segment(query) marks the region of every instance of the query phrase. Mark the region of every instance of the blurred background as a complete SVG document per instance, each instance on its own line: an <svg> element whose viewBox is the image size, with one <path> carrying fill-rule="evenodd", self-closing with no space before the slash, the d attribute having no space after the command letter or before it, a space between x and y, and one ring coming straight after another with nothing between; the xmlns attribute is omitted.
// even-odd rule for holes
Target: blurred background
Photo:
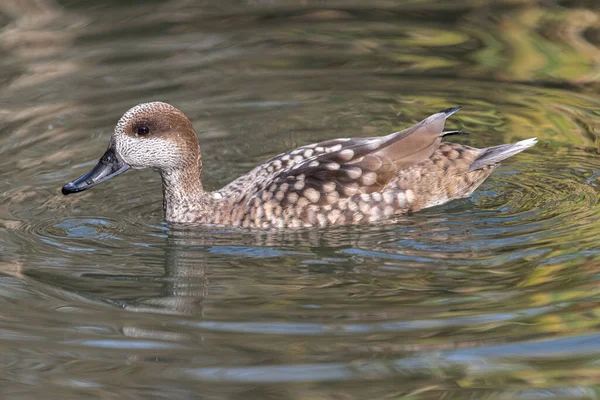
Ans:
<svg viewBox="0 0 600 400"><path fill-rule="evenodd" d="M600 212L598 203L600 115L600 11L595 0L351 0L91 1L77 0L1 0L0 9L0 398L26 399L584 399L600 397ZM104 152L116 120L131 106L154 100L168 101L184 111L194 123L204 155L204 186L215 190L269 157L301 145L337 137L383 135L408 126L443 108L463 106L446 127L470 131L472 135L453 139L479 148L537 136L539 145L505 162L473 196L412 215L393 225L259 234L210 228L174 229L163 222L160 178L151 171L133 171L77 196L62 197L59 187L90 169Z"/></svg>

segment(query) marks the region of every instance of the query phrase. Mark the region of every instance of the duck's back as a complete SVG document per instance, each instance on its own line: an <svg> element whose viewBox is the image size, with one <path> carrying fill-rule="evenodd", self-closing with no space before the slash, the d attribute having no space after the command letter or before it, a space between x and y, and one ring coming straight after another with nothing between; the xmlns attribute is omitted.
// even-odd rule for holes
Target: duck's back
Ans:
<svg viewBox="0 0 600 400"><path fill-rule="evenodd" d="M408 129L382 137L347 139L337 139L305 146L272 158L218 191L215 196L224 200L224 205L209 216L202 218L202 222L248 227L301 227L352 224L375 222L395 215L418 210L470 195L493 171L498 162L534 144L532 140L485 149L477 149L459 144L441 143L445 119L457 109L449 109L433 115Z"/></svg>

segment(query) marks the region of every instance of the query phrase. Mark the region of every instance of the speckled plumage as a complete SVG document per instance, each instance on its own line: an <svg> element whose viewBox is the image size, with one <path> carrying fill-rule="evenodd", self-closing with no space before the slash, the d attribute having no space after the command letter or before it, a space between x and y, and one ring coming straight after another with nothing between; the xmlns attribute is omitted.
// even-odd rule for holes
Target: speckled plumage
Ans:
<svg viewBox="0 0 600 400"><path fill-rule="evenodd" d="M535 139L483 149L478 149L454 143L442 143L442 137L456 132L443 132L445 119L459 109L450 109L434 114L412 127L383 137L336 139L308 145L273 157L216 192L204 192L200 178L202 163L198 142L191 124L182 112L164 102L142 104L129 110L117 124L107 152L113 151L120 165L135 168L153 168L162 175L165 218L170 222L212 224L250 228L291 228L351 224L372 223L400 214L416 211L470 195L493 171L499 162L535 144ZM79 181L84 177L65 186L62 193L84 190L107 178L103 178L86 186ZM136 133L142 125L151 132L143 137Z"/></svg>

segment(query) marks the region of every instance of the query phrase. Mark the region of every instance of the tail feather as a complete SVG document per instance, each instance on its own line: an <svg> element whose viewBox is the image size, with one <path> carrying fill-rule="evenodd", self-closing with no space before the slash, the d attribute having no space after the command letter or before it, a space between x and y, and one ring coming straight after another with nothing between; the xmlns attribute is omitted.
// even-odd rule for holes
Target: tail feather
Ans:
<svg viewBox="0 0 600 400"><path fill-rule="evenodd" d="M439 113L441 113L445 114L445 118L447 118L457 112L461 109L461 106L458 106L449 108L439 111Z"/></svg>
<svg viewBox="0 0 600 400"><path fill-rule="evenodd" d="M470 134L469 132L465 131L457 130L453 130L455 131L443 131L440 136L444 137L448 136L457 135L466 135Z"/></svg>
<svg viewBox="0 0 600 400"><path fill-rule="evenodd" d="M475 170L482 168L486 166L496 164L516 154L521 152L537 143L537 138L532 138L514 143L490 147L482 150L482 154L470 165L469 172Z"/></svg>

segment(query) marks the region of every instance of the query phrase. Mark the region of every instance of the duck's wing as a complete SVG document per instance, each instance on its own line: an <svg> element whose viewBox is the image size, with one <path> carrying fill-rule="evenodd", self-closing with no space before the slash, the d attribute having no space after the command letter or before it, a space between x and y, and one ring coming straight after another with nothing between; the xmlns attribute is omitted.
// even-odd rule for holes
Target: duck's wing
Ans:
<svg viewBox="0 0 600 400"><path fill-rule="evenodd" d="M370 193L381 190L388 182L396 176L399 170L419 163L429 158L439 146L444 135L452 132L443 132L445 120L460 108L451 108L432 115L419 123L404 130L381 137L342 139L337 139L306 146L276 157L263 164L249 174L257 182L262 180L261 187L252 197L266 201L275 199L284 205L293 204L304 196L311 203L334 202L358 193Z"/></svg>

